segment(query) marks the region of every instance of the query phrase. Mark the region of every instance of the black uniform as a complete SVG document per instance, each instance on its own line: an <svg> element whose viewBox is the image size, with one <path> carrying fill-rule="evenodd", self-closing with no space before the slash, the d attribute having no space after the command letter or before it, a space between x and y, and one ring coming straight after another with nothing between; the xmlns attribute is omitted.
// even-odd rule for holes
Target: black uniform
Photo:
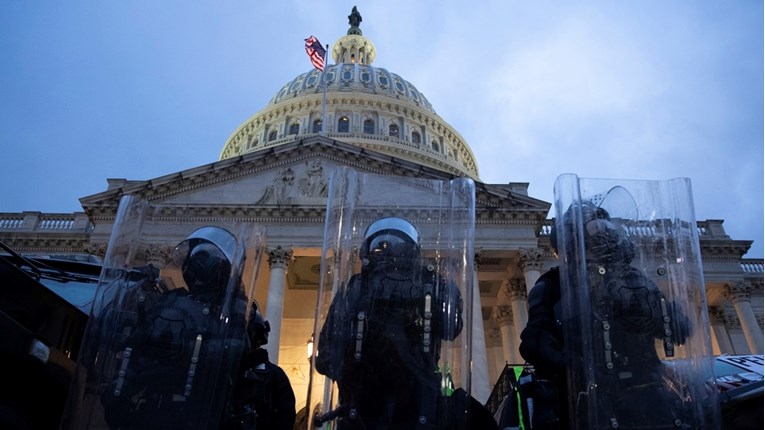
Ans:
<svg viewBox="0 0 765 430"><path fill-rule="evenodd" d="M593 361L594 371L587 381L575 381L574 385L591 384L598 394L598 421L607 426L629 428L671 428L684 425L674 412L680 403L677 399L682 396L668 368L661 363L655 344L660 339L666 356L674 356L674 345L684 343L688 335L688 320L677 306L667 301L659 287L640 270L630 265L636 254L636 248L624 231L611 220L607 211L588 203L582 207L585 229L586 280L566 285L566 291L575 296L578 288L586 288L590 302L576 312L586 312L587 319L579 315L565 322L566 342L573 342L564 349L564 325L561 306L561 282L559 270L555 268L542 275L529 294L529 320L521 336L520 354L535 368L537 381L535 385L533 427L545 429L568 428L569 403L579 414L586 413L588 397L585 392L573 402L569 402L566 370L567 366L581 366ZM568 244L558 244L554 235L551 240L554 246L561 245L569 253ZM569 356L563 351L577 351L585 357ZM591 326L585 327L570 326L585 321ZM578 335L583 339L593 339L591 343L581 344Z"/></svg>
<svg viewBox="0 0 765 430"><path fill-rule="evenodd" d="M401 423L411 423L411 428L415 428L420 416L426 417L429 426L435 424L438 405L432 402L438 398L441 387L441 376L437 371L440 343L442 339L453 339L460 333L462 321L460 317L452 323L445 321L441 309L458 309L461 305L458 290L426 268L399 271L386 267L378 267L352 277L347 293L337 295L345 300L335 300L320 335L316 369L338 382L341 405L358 417L342 416L338 423L339 428L389 429L400 428ZM434 298L426 311L426 293ZM357 343L356 333L361 332L361 342ZM338 338L348 340L338 343Z"/></svg>
<svg viewBox="0 0 765 430"><path fill-rule="evenodd" d="M533 429L564 429L568 427L566 392L566 368L564 352L561 305L560 300L560 270L556 267L542 275L528 294L529 316L527 324L521 335L520 353L523 358L534 367L535 379L530 391L534 399L533 420Z"/></svg>
<svg viewBox="0 0 765 430"><path fill-rule="evenodd" d="M295 396L289 380L285 372L277 365L269 361L267 350L260 348L249 351L243 360L238 372L237 384L232 401L232 417L226 428L240 430L293 430L296 415L295 404Z"/></svg>
<svg viewBox="0 0 765 430"><path fill-rule="evenodd" d="M119 309L107 311L116 322L114 350L100 360L116 370L101 396L105 419L111 429L216 429L220 427L235 368L245 348L245 310L247 302L237 271L231 278L231 257L227 247L213 241L218 236L235 241L227 231L214 227L205 227L198 230L176 248L173 261L164 270L176 270L182 275L185 288L168 289L165 281L149 276L129 288ZM235 290L227 300L225 296L229 281ZM228 318L220 319L225 308Z"/></svg>
<svg viewBox="0 0 765 430"><path fill-rule="evenodd" d="M412 224L402 218L390 217L377 220L368 227L359 250L362 267L335 296L319 336L318 351L315 362L316 370L336 381L339 391L339 407L334 413L339 429L387 430L432 429L443 427L444 411L442 403L453 400L442 396L442 375L447 370L438 368L442 340L454 340L462 330L462 300L458 288L439 274L435 267L421 259L418 232ZM467 396L460 399L467 406Z"/></svg>

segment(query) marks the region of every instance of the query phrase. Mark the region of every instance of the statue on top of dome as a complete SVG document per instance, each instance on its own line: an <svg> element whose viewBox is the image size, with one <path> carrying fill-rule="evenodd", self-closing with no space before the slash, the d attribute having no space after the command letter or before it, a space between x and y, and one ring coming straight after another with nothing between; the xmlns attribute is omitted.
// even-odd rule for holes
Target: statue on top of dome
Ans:
<svg viewBox="0 0 765 430"><path fill-rule="evenodd" d="M351 28L348 32L348 34L361 34L361 30L359 29L359 25L362 20L362 16L358 11L356 6L354 6L351 13L348 17Z"/></svg>

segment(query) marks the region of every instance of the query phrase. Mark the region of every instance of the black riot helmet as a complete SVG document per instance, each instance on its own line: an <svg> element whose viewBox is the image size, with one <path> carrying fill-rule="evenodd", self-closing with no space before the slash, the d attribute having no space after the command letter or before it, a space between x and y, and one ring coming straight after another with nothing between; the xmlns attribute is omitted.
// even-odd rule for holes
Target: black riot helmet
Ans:
<svg viewBox="0 0 765 430"><path fill-rule="evenodd" d="M567 240L574 240L574 224L577 217L573 211L577 209L581 209L581 222L583 226L585 253L588 261L596 263L613 263L617 262L628 263L634 258L635 254L634 244L630 241L623 227L613 220L610 215L605 209L590 202L584 202L580 204L572 205L566 212L561 220L562 228L566 230ZM551 232L550 241L557 253L561 245L567 245L559 243L558 234L559 226L555 225Z"/></svg>
<svg viewBox="0 0 765 430"><path fill-rule="evenodd" d="M367 228L359 251L359 255L364 265L386 262L399 266L408 266L420 258L420 235L416 228L407 220L396 217L386 217L375 221Z"/></svg>
<svg viewBox="0 0 765 430"><path fill-rule="evenodd" d="M591 220L602 219L610 220L610 216L606 210L589 202L586 202L581 205L573 205L568 208L561 221L564 229L567 229L566 236L571 238L574 230L573 226L574 220L574 212L575 208L581 206L582 210L582 218L585 224ZM557 228L558 220L555 220L550 233L550 243L556 253L558 253L560 249L560 245L558 241L558 233Z"/></svg>
<svg viewBox="0 0 765 430"><path fill-rule="evenodd" d="M249 317L247 323L247 335L250 341L251 348L258 348L268 343L268 335L270 331L270 323L264 319L260 311L257 301L253 301Z"/></svg>
<svg viewBox="0 0 765 430"><path fill-rule="evenodd" d="M175 247L170 264L163 270L165 277L171 279L172 288L185 287L192 296L203 300L214 301L220 298L225 290L232 275L232 266L234 258L243 258L243 251L237 249L238 245L235 236L223 228L212 226L207 226L196 230Z"/></svg>

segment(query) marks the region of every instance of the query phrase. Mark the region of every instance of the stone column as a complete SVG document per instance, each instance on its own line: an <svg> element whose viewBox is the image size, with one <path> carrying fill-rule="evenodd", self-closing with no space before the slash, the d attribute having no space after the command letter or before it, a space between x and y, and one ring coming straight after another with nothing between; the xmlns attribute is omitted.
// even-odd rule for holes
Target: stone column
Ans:
<svg viewBox="0 0 765 430"><path fill-rule="evenodd" d="M487 331L487 337L491 360L492 368L490 374L491 381L494 381L494 385L498 380L500 375L503 370L506 363L504 359L502 347L502 336L499 328L493 327Z"/></svg>
<svg viewBox="0 0 765 430"><path fill-rule="evenodd" d="M541 275L542 266L543 264L543 252L538 248L520 248L520 259L518 263L519 268L523 269L525 284L526 282L527 293L531 290Z"/></svg>
<svg viewBox="0 0 765 430"><path fill-rule="evenodd" d="M518 349L521 341L520 336L528 321L528 314L527 295L525 286L522 280L518 279L510 279L504 286L504 293L509 300L511 305L514 331L514 341L516 348L513 352L515 356L520 356Z"/></svg>
<svg viewBox="0 0 765 430"><path fill-rule="evenodd" d="M713 348L713 352L717 355L726 353L733 354L734 350L731 340L726 327L726 316L723 309L718 307L709 307L708 311L711 327L711 332Z"/></svg>
<svg viewBox="0 0 765 430"><path fill-rule="evenodd" d="M499 326L501 334L503 358L506 363L515 364L515 357L513 353L518 347L515 342L515 338L512 325L513 319L513 314L510 306L496 306L493 311L492 316Z"/></svg>
<svg viewBox="0 0 765 430"><path fill-rule="evenodd" d="M737 332L742 331L742 326L740 321L737 315L733 314L726 314L725 324L731 339L732 344L734 353L744 353L743 349L734 332L739 333ZM749 349L748 343L745 348ZM744 338L744 343L746 343L746 338Z"/></svg>
<svg viewBox="0 0 765 430"><path fill-rule="evenodd" d="M748 282L740 280L726 286L726 296L732 303L742 327L743 332L750 350L751 354L763 354L763 338L762 333L759 328L756 317L751 305L751 297L753 289L752 285Z"/></svg>
<svg viewBox="0 0 765 430"><path fill-rule="evenodd" d="M278 246L274 249L269 250L268 257L270 272L268 295L266 305L265 318L269 323L271 329L269 335L269 339L268 343L265 347L268 352L270 361L274 363L278 363L280 333L284 299L287 269L293 258L293 251L288 248L284 248Z"/></svg>
<svg viewBox="0 0 765 430"><path fill-rule="evenodd" d="M480 258L477 252L474 258L473 280L472 333L472 368L470 369L472 373L472 382L471 393L477 400L483 404L487 401L491 393L491 388L488 373L488 366L487 351L481 302L481 297L478 279L478 274Z"/></svg>

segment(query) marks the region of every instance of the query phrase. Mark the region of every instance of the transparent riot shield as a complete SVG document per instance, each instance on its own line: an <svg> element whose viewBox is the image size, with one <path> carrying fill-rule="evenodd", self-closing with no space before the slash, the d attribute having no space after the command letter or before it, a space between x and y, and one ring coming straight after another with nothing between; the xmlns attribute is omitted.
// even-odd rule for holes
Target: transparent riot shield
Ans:
<svg viewBox="0 0 765 430"><path fill-rule="evenodd" d="M473 282L474 184L469 178L448 181L426 180L356 173L349 169L340 169L332 175L327 210L308 402L310 429L468 429L472 411L470 394L471 318Z"/></svg>
<svg viewBox="0 0 765 430"><path fill-rule="evenodd" d="M108 246L98 287L83 341L62 424L62 429L216 429L221 427L235 370L247 346L245 326L264 243L264 234L260 227L246 223L222 226L189 227L173 237L176 226L169 226L162 220L166 211L137 197L127 195L121 201Z"/></svg>
<svg viewBox="0 0 765 430"><path fill-rule="evenodd" d="M662 181L638 181L585 179L566 173L555 182L556 235L561 267L561 290L566 357L568 361L571 428L604 429L678 429L719 428L719 413L713 369L713 358L697 227L689 180L684 178Z"/></svg>

